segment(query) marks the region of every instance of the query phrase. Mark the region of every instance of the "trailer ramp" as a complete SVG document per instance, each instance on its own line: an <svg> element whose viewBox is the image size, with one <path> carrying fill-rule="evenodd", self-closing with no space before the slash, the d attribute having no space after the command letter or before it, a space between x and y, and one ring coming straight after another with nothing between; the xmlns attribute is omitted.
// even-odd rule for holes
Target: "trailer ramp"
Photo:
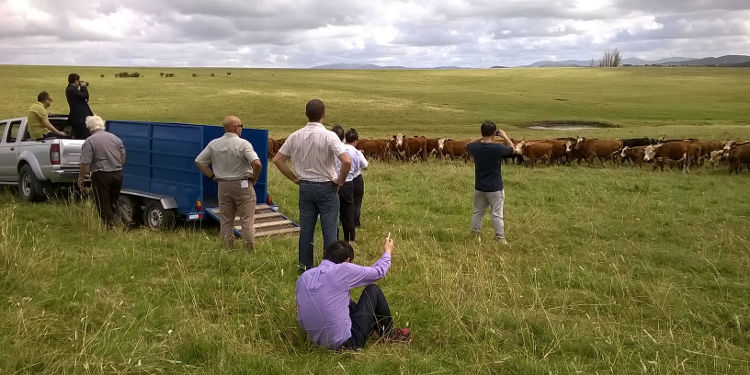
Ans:
<svg viewBox="0 0 750 375"><path fill-rule="evenodd" d="M255 210L254 225L256 238L273 236L299 232L299 226L279 212L278 206L270 206L266 204L257 204ZM211 207L206 209L207 215L219 221L219 217L220 211L218 207ZM234 232L237 237L241 236L240 218L235 216L234 228Z"/></svg>

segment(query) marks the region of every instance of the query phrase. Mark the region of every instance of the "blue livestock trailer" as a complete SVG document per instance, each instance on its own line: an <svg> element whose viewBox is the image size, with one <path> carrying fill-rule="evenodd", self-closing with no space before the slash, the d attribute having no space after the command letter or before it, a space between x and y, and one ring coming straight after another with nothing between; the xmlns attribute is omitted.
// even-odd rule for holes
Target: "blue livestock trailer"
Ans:
<svg viewBox="0 0 750 375"><path fill-rule="evenodd" d="M194 164L195 157L205 148L210 141L223 135L225 130L219 126L170 123L113 120L106 123L107 130L116 135L123 141L127 155L123 170L123 183L120 202L125 212L135 221L154 228L171 227L177 220L198 221L208 217L218 219L218 188L216 183L202 174ZM256 212L256 236L270 235L298 231L298 226L278 212L278 207L267 205L268 130L245 128L241 137L251 142L261 161L263 168L254 188L257 197ZM239 235L239 227L234 231Z"/></svg>

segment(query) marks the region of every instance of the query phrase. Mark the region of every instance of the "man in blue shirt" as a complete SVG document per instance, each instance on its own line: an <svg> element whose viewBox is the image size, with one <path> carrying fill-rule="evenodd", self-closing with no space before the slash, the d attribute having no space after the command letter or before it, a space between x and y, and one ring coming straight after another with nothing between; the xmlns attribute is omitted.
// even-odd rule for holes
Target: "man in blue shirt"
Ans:
<svg viewBox="0 0 750 375"><path fill-rule="evenodd" d="M388 303L379 287L371 283L384 277L390 266L393 241L387 237L384 247L384 253L376 263L368 267L353 264L354 252L350 244L344 241L337 241L328 246L325 251L325 258L319 265L304 272L296 282L296 294L299 324L315 344L333 349L350 349L357 350L363 348L373 330L377 332L380 338L390 341L409 341L411 337L409 329L394 329ZM356 303L350 298L350 289L367 285Z"/></svg>
<svg viewBox="0 0 750 375"><path fill-rule="evenodd" d="M496 125L490 121L484 121L481 126L482 137L474 140L467 145L467 152L473 156L475 165L475 187L473 205L473 214L471 228L472 233L479 233L481 229L482 219L489 206L496 239L503 244L507 244L505 237L503 217L504 189L501 171L501 165L504 158L512 156L514 144L503 130L498 131ZM496 132L504 139L505 145L493 142Z"/></svg>

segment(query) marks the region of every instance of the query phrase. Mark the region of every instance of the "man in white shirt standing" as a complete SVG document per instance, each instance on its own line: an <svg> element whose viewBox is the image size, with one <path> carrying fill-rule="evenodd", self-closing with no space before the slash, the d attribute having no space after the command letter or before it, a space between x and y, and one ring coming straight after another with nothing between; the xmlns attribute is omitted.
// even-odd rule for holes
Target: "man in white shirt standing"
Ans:
<svg viewBox="0 0 750 375"><path fill-rule="evenodd" d="M314 230L318 215L320 217L324 248L337 241L339 201L337 191L344 183L351 167L351 160L339 139L322 124L325 118L325 105L320 99L313 99L306 104L306 115L309 121L306 126L290 134L286 141L275 156L273 162L284 176L299 186L300 233L299 238L299 270L304 271L313 267L314 243ZM337 157L342 165L337 172L335 161Z"/></svg>
<svg viewBox="0 0 750 375"><path fill-rule="evenodd" d="M225 133L222 137L212 140L202 152L195 158L195 163L204 175L217 182L220 214L220 230L222 243L225 248L231 249L234 238L234 224L235 216L239 216L242 230L242 238L245 250L251 253L254 249L254 218L256 199L254 185L260 175L262 165L251 143L241 137L243 125L238 117L228 116L222 121Z"/></svg>

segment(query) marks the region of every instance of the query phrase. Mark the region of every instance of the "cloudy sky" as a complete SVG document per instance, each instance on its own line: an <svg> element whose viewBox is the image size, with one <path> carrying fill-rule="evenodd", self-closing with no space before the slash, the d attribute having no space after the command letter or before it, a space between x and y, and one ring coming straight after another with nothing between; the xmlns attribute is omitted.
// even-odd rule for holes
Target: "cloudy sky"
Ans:
<svg viewBox="0 0 750 375"><path fill-rule="evenodd" d="M206 66L303 68L332 63L363 63L425 67L448 65L482 67L496 65L517 66L541 60L587 60L600 57L605 49L619 48L625 58L701 57L731 54L750 54L750 1L742 0L360 0L0 0L0 64L98 65L119 66Z"/></svg>

